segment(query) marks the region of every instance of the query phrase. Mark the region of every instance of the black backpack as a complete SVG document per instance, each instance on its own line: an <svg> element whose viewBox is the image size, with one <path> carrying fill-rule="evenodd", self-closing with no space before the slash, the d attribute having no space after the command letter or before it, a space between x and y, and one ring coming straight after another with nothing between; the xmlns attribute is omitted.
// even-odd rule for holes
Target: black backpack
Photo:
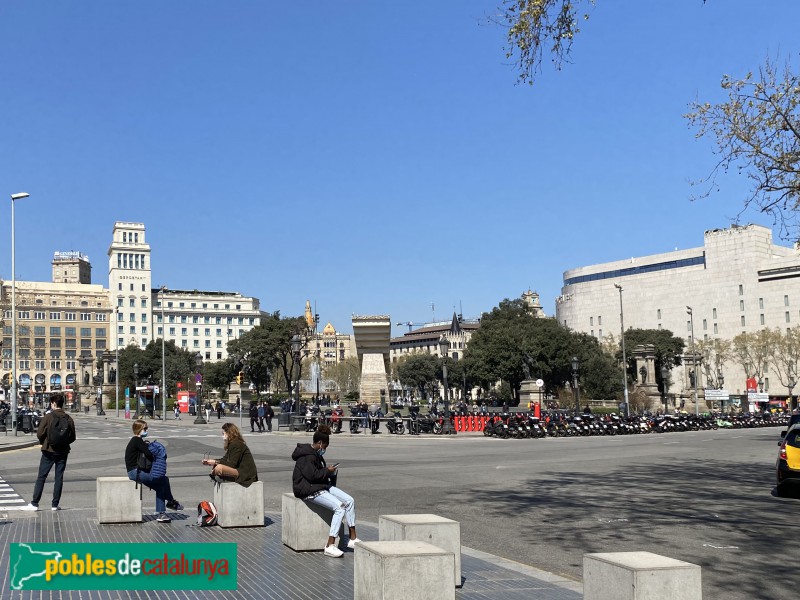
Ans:
<svg viewBox="0 0 800 600"><path fill-rule="evenodd" d="M153 464L152 460L148 458L143 452L139 452L137 462L137 472L143 472L148 473L151 471Z"/></svg>
<svg viewBox="0 0 800 600"><path fill-rule="evenodd" d="M70 419L68 415L55 412L52 413L54 417L50 424L47 433L47 437L48 443L51 448L64 448L69 446L74 440L70 425Z"/></svg>

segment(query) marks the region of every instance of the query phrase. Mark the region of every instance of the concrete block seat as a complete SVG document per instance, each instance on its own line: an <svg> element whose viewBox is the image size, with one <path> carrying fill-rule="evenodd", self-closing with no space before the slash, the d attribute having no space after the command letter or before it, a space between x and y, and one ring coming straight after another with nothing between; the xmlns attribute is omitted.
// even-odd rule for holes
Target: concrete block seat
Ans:
<svg viewBox="0 0 800 600"><path fill-rule="evenodd" d="M701 577L701 567L693 564L648 552L618 552L606 553L584 554L583 562L584 600L702 600Z"/></svg>
<svg viewBox="0 0 800 600"><path fill-rule="evenodd" d="M331 521L333 514L330 510L305 500L296 498L293 493L283 493L282 498L282 525L281 540L284 545L296 551L323 551L329 534ZM340 546L343 538L344 522L339 532Z"/></svg>
<svg viewBox="0 0 800 600"><path fill-rule="evenodd" d="M460 587L462 583L461 566L461 550L460 523L434 514L404 514L400 515L380 515L379 520L379 541L417 541L426 542L450 552L454 555L454 585Z"/></svg>
<svg viewBox="0 0 800 600"><path fill-rule="evenodd" d="M448 574L454 572L454 557L453 553L428 543L416 541L381 541L377 542L363 542L355 546L354 577L354 600L448 600L455 599L455 590L452 579Z"/></svg>
<svg viewBox="0 0 800 600"><path fill-rule="evenodd" d="M234 527L263 527L265 519L263 485L263 481L257 481L246 487L234 482L224 482L214 486L214 497L213 501L218 511L218 525L223 528Z"/></svg>
<svg viewBox="0 0 800 600"><path fill-rule="evenodd" d="M126 477L98 477L96 481L96 501L98 521L100 524L121 523L139 523L143 521L140 490L136 489L136 482Z"/></svg>

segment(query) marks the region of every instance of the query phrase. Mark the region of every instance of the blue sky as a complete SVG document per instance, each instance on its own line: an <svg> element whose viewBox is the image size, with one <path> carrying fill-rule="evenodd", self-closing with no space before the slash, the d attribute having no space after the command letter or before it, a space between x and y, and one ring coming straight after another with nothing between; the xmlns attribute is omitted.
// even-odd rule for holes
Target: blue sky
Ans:
<svg viewBox="0 0 800 600"><path fill-rule="evenodd" d="M144 221L152 251L153 286L236 291L261 298L263 309L299 316L307 298L316 303L321 320L349 332L351 314L390 314L393 322L430 320L447 318L461 306L468 319L529 288L539 291L546 313L553 314L565 270L588 264L702 245L703 230L729 226L748 190L746 178L731 175L712 198L692 203L689 180L704 176L714 163L709 142L695 140L682 116L691 100L722 100L721 75L741 75L779 53L798 64L798 1L702 0L599 0L575 42L572 63L557 73L546 63L535 87L518 86L503 53L504 31L487 23L496 8L492 0L270 2L259 0L220 3L204 0L155 2L48 2L0 1L0 195L27 190L32 197L17 206L17 279L49 281L53 251L78 250L90 255L94 282L107 285L107 252L114 220ZM0 211L0 276L10 278L10 200ZM742 221L772 224L753 212Z"/></svg>

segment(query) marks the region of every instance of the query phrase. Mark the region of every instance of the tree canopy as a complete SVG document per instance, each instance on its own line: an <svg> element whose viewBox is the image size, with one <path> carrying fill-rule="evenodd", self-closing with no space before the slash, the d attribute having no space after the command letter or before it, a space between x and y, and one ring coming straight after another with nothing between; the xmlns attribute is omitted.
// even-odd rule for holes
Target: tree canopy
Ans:
<svg viewBox="0 0 800 600"><path fill-rule="evenodd" d="M135 345L131 345L119 351L118 375L120 383L124 386L134 388L134 364L138 365L138 385L150 384L160 385L162 378L162 344L160 339L151 341L144 349ZM164 347L165 351L166 381L168 395L175 397L179 380L188 384L194 381L192 377L196 370L195 353L186 349L178 348L173 340L165 342Z"/></svg>
<svg viewBox="0 0 800 600"><path fill-rule="evenodd" d="M751 183L749 195L744 198L740 214L751 207L772 217L774 223L780 227L782 237L796 240L800 235L800 221L797 214L800 209L800 75L793 73L788 61L782 69L768 59L757 73L747 73L742 79L724 75L720 86L729 94L727 101L715 104L694 102L690 106L691 112L685 115L691 126L697 129L696 138L711 138L718 160L708 176L694 183L706 186L700 197L707 196L716 189L718 176L732 170L747 176Z"/></svg>

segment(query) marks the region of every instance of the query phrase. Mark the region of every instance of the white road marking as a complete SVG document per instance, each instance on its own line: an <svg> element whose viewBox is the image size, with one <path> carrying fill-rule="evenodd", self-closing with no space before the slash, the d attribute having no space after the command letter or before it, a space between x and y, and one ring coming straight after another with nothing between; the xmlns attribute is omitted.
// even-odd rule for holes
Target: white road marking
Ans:
<svg viewBox="0 0 800 600"><path fill-rule="evenodd" d="M707 543L706 543L702 545L704 546L702 547L710 547L716 549L739 549L739 547L735 546L718 546L713 544Z"/></svg>
<svg viewBox="0 0 800 600"><path fill-rule="evenodd" d="M24 499L17 497L19 498L13 499L0 499L0 504L24 503L26 503Z"/></svg>

